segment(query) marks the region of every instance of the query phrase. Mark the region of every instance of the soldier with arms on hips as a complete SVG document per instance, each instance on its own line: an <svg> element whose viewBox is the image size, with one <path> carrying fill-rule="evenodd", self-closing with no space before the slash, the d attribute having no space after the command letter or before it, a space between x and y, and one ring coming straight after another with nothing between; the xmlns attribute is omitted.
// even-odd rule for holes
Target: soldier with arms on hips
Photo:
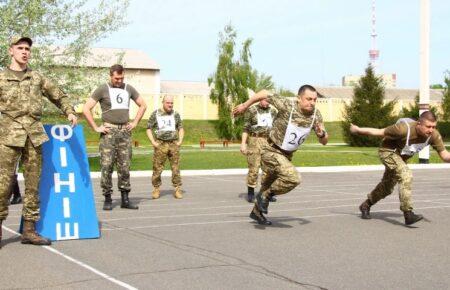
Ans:
<svg viewBox="0 0 450 290"><path fill-rule="evenodd" d="M359 207L363 219L370 219L370 207L380 200L391 194L396 184L399 184L400 209L404 214L405 224L410 225L420 221L424 216L414 214L411 197L412 173L407 164L407 160L427 146L430 145L435 149L442 160L446 162L450 162L450 154L445 148L440 133L436 130L437 120L436 116L430 111L426 111L420 115L419 120L415 121L411 119L400 119L396 124L382 129L372 128L361 128L351 123L350 129L351 133L356 134L370 136L374 136L383 138L378 154L382 163L386 167L381 182L368 194L367 199Z"/></svg>
<svg viewBox="0 0 450 290"><path fill-rule="evenodd" d="M42 159L42 144L49 140L41 122L42 113L45 97L65 113L72 126L76 125L77 121L74 110L67 95L46 77L28 67L29 59L30 61L32 41L29 37L11 37L8 50L11 57L11 64L4 71L0 72L0 196L0 248L1 246L1 225L8 215L8 200L10 196L10 191L19 157L23 165L25 184L22 215L24 221L21 242L25 244L44 245L50 245L51 241L35 232L35 223L40 219L40 206L38 190L41 173Z"/></svg>
<svg viewBox="0 0 450 290"><path fill-rule="evenodd" d="M299 173L291 162L294 153L306 139L313 129L321 144L326 145L328 141L328 135L325 130L321 113L315 106L318 95L316 89L309 85L304 85L300 87L296 100L292 100L275 95L265 90L260 91L244 103L240 104L233 110L233 114L236 115L243 113L253 104L264 99L270 104L276 108L278 112L273 122L273 125L269 133L268 144L263 147L261 156L263 175L260 192L256 196L255 205L249 217L255 220L260 224L270 226L271 222L267 220L263 214L268 213L269 200L271 195L279 195L284 194L290 191L300 184L301 180Z"/></svg>
<svg viewBox="0 0 450 290"><path fill-rule="evenodd" d="M276 109L270 106L266 99L262 100L256 105L251 106L246 112L244 116L244 124L242 136L242 140L240 150L242 154L246 155L249 170L247 176L247 191L248 189L247 202L254 202L254 191L256 187L260 166L261 168L261 151L263 146L267 144L268 135L274 119L277 113ZM277 201L271 194L270 201Z"/></svg>
<svg viewBox="0 0 450 290"><path fill-rule="evenodd" d="M172 183L175 189L174 194L175 198L180 199L183 197L181 188L182 184L180 173L180 147L182 143L184 135L184 131L181 118L178 112L173 110L173 97L169 96L165 96L162 101L163 107L154 111L151 115L149 119L146 133L154 148L153 161L153 168L152 183L153 187L152 198L157 200L160 196L160 187L162 183L161 178L161 174L164 168L165 161L169 159L172 172Z"/></svg>
<svg viewBox="0 0 450 290"><path fill-rule="evenodd" d="M132 153L132 131L138 124L145 112L146 106L144 99L138 93L135 88L128 84L124 83L125 71L122 65L117 64L110 67L110 82L98 87L84 105L83 109L83 113L90 126L97 132L101 134L99 147L101 163L101 187L105 198L103 208L105 210L112 210L112 175L115 164L118 176L118 187L121 194L121 208L132 209L138 209L138 207L130 202L129 197L129 192L131 191L130 178L130 168ZM102 111L102 125L98 126L95 122L91 111L97 103L99 101ZM132 100L138 105L138 110L133 121L129 123L129 108L130 100Z"/></svg>

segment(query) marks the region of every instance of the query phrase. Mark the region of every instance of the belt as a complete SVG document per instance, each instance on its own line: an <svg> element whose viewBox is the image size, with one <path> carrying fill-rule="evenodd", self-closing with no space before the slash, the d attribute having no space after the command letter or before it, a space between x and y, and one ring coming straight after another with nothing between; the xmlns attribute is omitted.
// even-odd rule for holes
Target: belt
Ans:
<svg viewBox="0 0 450 290"><path fill-rule="evenodd" d="M107 127L121 129L126 127L127 123L123 124L115 124L106 122L102 123L106 126L104 127Z"/></svg>
<svg viewBox="0 0 450 290"><path fill-rule="evenodd" d="M281 148L277 145L270 139L269 138L268 143L272 148L276 149L282 153L283 155L288 156L292 156L292 153L294 152L287 151Z"/></svg>
<svg viewBox="0 0 450 290"><path fill-rule="evenodd" d="M262 137L267 138L268 136L268 134L266 133L250 133L249 135L252 137Z"/></svg>

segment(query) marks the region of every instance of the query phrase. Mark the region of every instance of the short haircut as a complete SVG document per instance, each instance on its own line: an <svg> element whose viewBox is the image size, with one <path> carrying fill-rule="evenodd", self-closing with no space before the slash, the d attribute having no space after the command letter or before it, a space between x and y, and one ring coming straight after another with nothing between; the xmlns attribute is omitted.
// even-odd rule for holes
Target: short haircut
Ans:
<svg viewBox="0 0 450 290"><path fill-rule="evenodd" d="M312 91L313 92L317 92L317 91L313 86L306 84L307 85L303 85L299 88L298 93L299 97L300 96L304 94L306 90Z"/></svg>
<svg viewBox="0 0 450 290"><path fill-rule="evenodd" d="M118 72L116 73L121 74L124 72L124 69L122 65L118 64L115 64L110 67L110 75L112 76L114 72Z"/></svg>
<svg viewBox="0 0 450 290"><path fill-rule="evenodd" d="M424 121L422 120L427 120L431 122L437 122L437 118L435 114L433 112L429 111L426 111L422 113L419 118L419 122Z"/></svg>

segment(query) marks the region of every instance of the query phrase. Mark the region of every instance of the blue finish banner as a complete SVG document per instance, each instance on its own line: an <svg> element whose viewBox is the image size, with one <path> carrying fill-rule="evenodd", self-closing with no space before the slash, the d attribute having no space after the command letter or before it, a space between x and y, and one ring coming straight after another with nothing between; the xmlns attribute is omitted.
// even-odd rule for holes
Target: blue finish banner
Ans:
<svg viewBox="0 0 450 290"><path fill-rule="evenodd" d="M68 125L45 125L45 130L50 139L43 144L43 164L39 190L40 198L41 218L36 225L37 232L43 236L55 241L63 240L96 238L100 236L99 226L90 176L90 172L82 126L78 125L73 128Z"/></svg>

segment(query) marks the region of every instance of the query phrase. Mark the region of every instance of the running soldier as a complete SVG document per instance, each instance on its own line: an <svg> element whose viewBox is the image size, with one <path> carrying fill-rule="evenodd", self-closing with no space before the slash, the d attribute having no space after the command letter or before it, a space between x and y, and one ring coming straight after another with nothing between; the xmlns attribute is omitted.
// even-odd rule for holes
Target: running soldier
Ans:
<svg viewBox="0 0 450 290"><path fill-rule="evenodd" d="M382 129L372 128L361 128L351 123L350 131L354 134L379 137L383 138L381 145L378 152L381 161L385 168L384 174L379 184L368 194L367 198L359 207L362 219L370 219L370 208L380 200L391 194L396 184L399 184L399 188L400 210L403 212L406 225L411 225L423 219L423 215L414 214L411 195L412 173L408 167L406 162L414 155L430 144L435 149L442 160L446 162L450 162L450 154L445 148L441 135L436 129L437 119L435 115L430 111L426 111L420 115L419 120L415 121L411 119L401 119L395 124Z"/></svg>
<svg viewBox="0 0 450 290"><path fill-rule="evenodd" d="M269 200L271 195L279 195L284 194L290 191L300 184L301 178L295 167L291 162L293 154L307 138L313 129L321 144L326 145L328 141L328 135L324 127L322 116L320 112L315 106L318 95L316 89L309 85L305 85L299 88L297 100L292 100L275 95L265 90L260 91L244 103L240 104L233 110L233 114L237 115L246 111L252 104L265 99L279 111L273 122L273 126L270 131L269 135L268 144L263 147L261 156L263 175L260 192L256 196L255 205L249 217L255 220L260 224L265 225L269 225L272 223L265 218L264 214L268 213Z"/></svg>
<svg viewBox="0 0 450 290"><path fill-rule="evenodd" d="M254 192L257 185L257 181L260 167L261 167L261 151L263 146L267 144L268 135L274 119L277 113L276 109L270 106L267 100L261 100L258 104L250 107L247 111L244 116L245 123L243 128L242 139L240 150L242 154L246 155L249 170L247 176L247 188L248 192L247 199L248 202L254 202ZM276 201L275 196L270 196L271 201Z"/></svg>

